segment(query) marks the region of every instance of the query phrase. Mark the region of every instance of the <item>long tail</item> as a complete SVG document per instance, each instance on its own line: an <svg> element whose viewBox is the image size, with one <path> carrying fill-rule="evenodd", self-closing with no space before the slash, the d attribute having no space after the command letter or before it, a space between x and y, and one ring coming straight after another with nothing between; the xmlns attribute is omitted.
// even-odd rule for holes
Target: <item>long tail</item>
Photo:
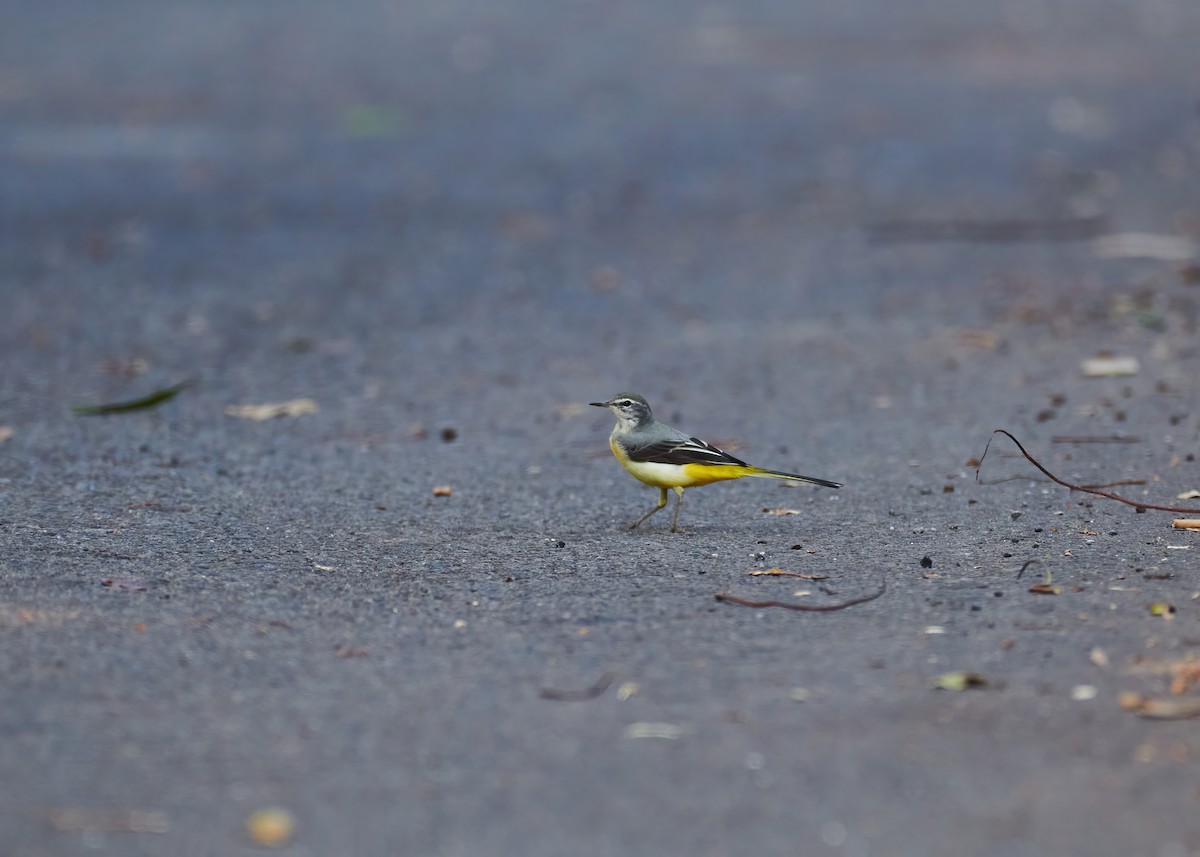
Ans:
<svg viewBox="0 0 1200 857"><path fill-rule="evenodd" d="M842 484L831 481L818 478L765 469L754 467L745 475L768 478L775 478L814 484L834 489L842 487Z"/></svg>

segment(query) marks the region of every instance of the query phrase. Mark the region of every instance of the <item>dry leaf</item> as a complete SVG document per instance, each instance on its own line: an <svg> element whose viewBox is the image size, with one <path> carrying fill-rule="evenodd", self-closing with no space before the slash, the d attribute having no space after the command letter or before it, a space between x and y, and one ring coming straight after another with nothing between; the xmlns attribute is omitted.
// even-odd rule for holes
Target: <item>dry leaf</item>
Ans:
<svg viewBox="0 0 1200 857"><path fill-rule="evenodd" d="M813 574L800 572L792 572L775 567L767 570L753 570L747 573L751 576L774 576L791 577L809 580L825 580L829 578L828 574L817 573Z"/></svg>
<svg viewBox="0 0 1200 857"><path fill-rule="evenodd" d="M781 508L764 508L763 512L770 515L779 516L800 515L802 511L794 509L779 507Z"/></svg>
<svg viewBox="0 0 1200 857"><path fill-rule="evenodd" d="M1161 617L1165 619L1171 619L1176 611L1174 606L1166 602L1155 602L1149 605L1149 610L1151 615Z"/></svg>
<svg viewBox="0 0 1200 857"><path fill-rule="evenodd" d="M1058 595L1062 593L1062 587L1053 585L1046 583L1041 583L1030 586L1028 591L1035 594Z"/></svg>
<svg viewBox="0 0 1200 857"><path fill-rule="evenodd" d="M637 722L629 725L624 731L625 737L633 739L654 738L673 740L680 738L684 733L684 729L676 724L648 722Z"/></svg>
<svg viewBox="0 0 1200 857"><path fill-rule="evenodd" d="M984 329L968 329L959 331L957 338L960 345L986 350L994 350L999 342L999 337L996 332Z"/></svg>
<svg viewBox="0 0 1200 857"><path fill-rule="evenodd" d="M1137 375L1140 370L1140 364L1136 357L1102 356L1088 359L1083 362L1081 368L1083 375L1089 377L1116 377Z"/></svg>
<svg viewBox="0 0 1200 857"><path fill-rule="evenodd" d="M977 689L986 688L989 684L987 678L981 674L973 672L956 671L942 674L931 680L933 688L954 691L963 691L969 689Z"/></svg>
<svg viewBox="0 0 1200 857"><path fill-rule="evenodd" d="M448 497L452 496L452 490L451 486L445 485L435 486L432 490L433 496Z"/></svg>
<svg viewBox="0 0 1200 857"><path fill-rule="evenodd" d="M1182 719L1200 716L1200 699L1195 698L1183 699L1171 699L1151 698L1135 692L1123 692L1119 697L1118 701L1121 708L1134 712L1146 718L1159 719Z"/></svg>
<svg viewBox="0 0 1200 857"><path fill-rule="evenodd" d="M188 380L172 386L155 391L145 396L130 400L93 405L76 406L72 409L75 414L81 416L102 415L128 412L152 408L158 405L171 400L190 384Z"/></svg>
<svg viewBox="0 0 1200 857"><path fill-rule="evenodd" d="M1183 695L1193 684L1200 683L1200 661L1185 659L1170 663L1168 667L1172 678L1170 688L1170 692L1174 695Z"/></svg>
<svg viewBox="0 0 1200 857"><path fill-rule="evenodd" d="M236 417L256 421L264 421L278 417L287 416L298 416L318 412L318 406L316 401L310 398L300 398L280 403L273 403L238 405L231 405L226 407L225 414Z"/></svg>
<svg viewBox="0 0 1200 857"><path fill-rule="evenodd" d="M14 436L14 430L12 426L2 425L0 428L0 444L9 440Z"/></svg>
<svg viewBox="0 0 1200 857"><path fill-rule="evenodd" d="M1177 495L1177 499L1181 500L1200 499L1200 490L1193 489L1179 494Z"/></svg>
<svg viewBox="0 0 1200 857"><path fill-rule="evenodd" d="M1172 524L1173 528L1194 529L1200 529L1200 519L1174 519Z"/></svg>
<svg viewBox="0 0 1200 857"><path fill-rule="evenodd" d="M116 579L110 578L101 581L101 585L107 587L119 590L128 591L143 592L147 590L146 584L140 580L130 578Z"/></svg>

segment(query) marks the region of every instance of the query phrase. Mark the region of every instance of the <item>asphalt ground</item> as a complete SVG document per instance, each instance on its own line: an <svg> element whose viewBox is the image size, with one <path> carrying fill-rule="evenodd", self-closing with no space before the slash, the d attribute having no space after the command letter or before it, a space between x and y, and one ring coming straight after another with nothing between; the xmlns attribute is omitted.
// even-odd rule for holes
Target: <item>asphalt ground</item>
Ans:
<svg viewBox="0 0 1200 857"><path fill-rule="evenodd" d="M0 52L0 835L7 856L257 854L271 837L246 821L268 806L287 812L282 852L297 855L1200 855L1200 725L1180 715L1200 696L1200 544L1166 512L1144 511L1052 484L1001 437L974 473L993 428L1009 428L1055 475L1165 506L1200 485L1196 242L1200 239L1199 8L1189 0L692 4L688 3L6 2ZM840 492L750 479L688 491L676 535L664 512L633 533L622 528L655 502L606 452L610 416L585 404L622 391L645 394L660 416L757 464L845 482ZM186 381L178 395L150 409L80 417L72 407L131 400ZM880 598L830 613L747 607L714 596L829 606L880 591ZM1139 360L1134 375L1090 378L1081 363L1103 352ZM299 401L290 414L257 421L239 407ZM986 683L960 692L933 685L963 671Z"/></svg>

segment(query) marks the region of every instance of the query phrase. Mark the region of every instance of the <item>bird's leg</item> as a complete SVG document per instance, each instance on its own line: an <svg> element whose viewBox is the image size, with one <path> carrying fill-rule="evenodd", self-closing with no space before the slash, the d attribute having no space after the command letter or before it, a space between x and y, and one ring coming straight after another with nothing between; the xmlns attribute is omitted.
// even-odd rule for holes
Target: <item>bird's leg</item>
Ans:
<svg viewBox="0 0 1200 857"><path fill-rule="evenodd" d="M674 533L678 532L678 519L684 493L684 488L676 486L673 490L677 493L678 497L671 531ZM665 503L665 488L664 491L663 489Z"/></svg>
<svg viewBox="0 0 1200 857"><path fill-rule="evenodd" d="M660 488L660 496L657 505L644 515L628 527L628 529L636 529L642 523L666 505L668 497L666 488Z"/></svg>

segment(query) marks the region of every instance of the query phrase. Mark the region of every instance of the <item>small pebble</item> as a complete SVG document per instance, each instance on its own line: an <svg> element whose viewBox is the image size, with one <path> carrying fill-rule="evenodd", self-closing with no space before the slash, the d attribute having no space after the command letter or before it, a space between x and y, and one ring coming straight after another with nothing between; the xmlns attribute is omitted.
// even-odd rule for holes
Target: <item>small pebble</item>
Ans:
<svg viewBox="0 0 1200 857"><path fill-rule="evenodd" d="M287 844L293 837L295 830L295 818L285 809L274 807L259 810L250 815L246 823L248 833L255 844L265 847L276 848Z"/></svg>

